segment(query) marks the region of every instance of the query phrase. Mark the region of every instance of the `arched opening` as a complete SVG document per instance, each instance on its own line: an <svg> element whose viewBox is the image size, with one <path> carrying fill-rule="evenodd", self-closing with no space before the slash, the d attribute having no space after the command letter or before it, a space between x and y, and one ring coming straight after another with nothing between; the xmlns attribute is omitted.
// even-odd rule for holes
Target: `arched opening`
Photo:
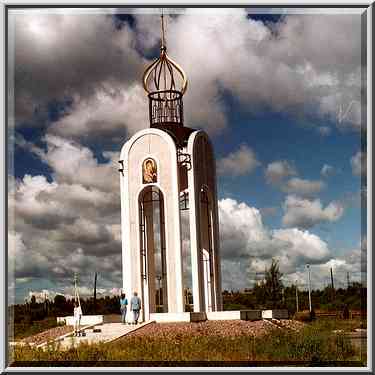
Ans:
<svg viewBox="0 0 375 375"><path fill-rule="evenodd" d="M166 254L164 201L163 194L158 187L153 185L145 188L141 193L139 197L140 231L140 252L141 282L142 288L141 293L143 305L143 316L148 318L150 313L161 312L168 312L167 287Z"/></svg>
<svg viewBox="0 0 375 375"><path fill-rule="evenodd" d="M212 216L212 205L206 189L202 188L200 195L200 202L201 210L200 208L201 240L201 250L200 254L201 264L200 270L202 277L201 276L202 290L204 291L203 298L204 305L203 307L204 311L209 312L214 310L214 286L213 263L213 239Z"/></svg>

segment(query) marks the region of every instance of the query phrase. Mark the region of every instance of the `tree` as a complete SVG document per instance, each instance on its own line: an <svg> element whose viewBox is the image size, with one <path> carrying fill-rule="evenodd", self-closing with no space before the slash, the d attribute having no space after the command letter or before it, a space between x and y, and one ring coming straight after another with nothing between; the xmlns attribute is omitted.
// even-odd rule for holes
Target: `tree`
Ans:
<svg viewBox="0 0 375 375"><path fill-rule="evenodd" d="M273 259L270 268L265 270L265 283L264 285L267 304L269 304L271 308L280 307L281 305L282 291L283 285L281 280L282 274L279 269L279 261Z"/></svg>
<svg viewBox="0 0 375 375"><path fill-rule="evenodd" d="M67 306L67 302L65 296L61 295L56 295L54 299L54 305L56 313L65 313L66 308Z"/></svg>
<svg viewBox="0 0 375 375"><path fill-rule="evenodd" d="M265 305L266 301L265 288L265 284L263 280L262 282L256 283L253 290L254 290L254 294L256 303L257 308L261 308Z"/></svg>

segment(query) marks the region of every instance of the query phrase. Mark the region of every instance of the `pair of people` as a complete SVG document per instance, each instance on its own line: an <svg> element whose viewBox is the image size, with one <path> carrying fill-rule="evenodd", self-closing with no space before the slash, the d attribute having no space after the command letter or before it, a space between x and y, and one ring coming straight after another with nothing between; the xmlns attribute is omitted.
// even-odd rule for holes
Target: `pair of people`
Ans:
<svg viewBox="0 0 375 375"><path fill-rule="evenodd" d="M130 301L130 309L133 313L133 324L137 324L138 322L141 306L141 301L139 297L138 296L137 292L134 292L134 294ZM120 298L120 302L121 320L123 324L126 324L126 317L127 311L128 301L125 295L125 293L122 293Z"/></svg>

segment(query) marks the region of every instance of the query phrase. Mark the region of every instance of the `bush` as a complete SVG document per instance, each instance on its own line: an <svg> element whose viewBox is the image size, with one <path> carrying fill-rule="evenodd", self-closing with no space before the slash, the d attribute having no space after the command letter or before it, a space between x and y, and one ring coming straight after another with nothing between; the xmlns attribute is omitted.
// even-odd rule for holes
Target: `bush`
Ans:
<svg viewBox="0 0 375 375"><path fill-rule="evenodd" d="M301 312L296 312L293 317L294 320L297 320L303 322L311 322L313 319L309 311L299 311Z"/></svg>
<svg viewBox="0 0 375 375"><path fill-rule="evenodd" d="M25 337L31 336L57 326L61 326L66 324L63 322L58 324L56 318L48 318L38 321L31 322L22 321L24 322L14 324L14 339L21 339Z"/></svg>

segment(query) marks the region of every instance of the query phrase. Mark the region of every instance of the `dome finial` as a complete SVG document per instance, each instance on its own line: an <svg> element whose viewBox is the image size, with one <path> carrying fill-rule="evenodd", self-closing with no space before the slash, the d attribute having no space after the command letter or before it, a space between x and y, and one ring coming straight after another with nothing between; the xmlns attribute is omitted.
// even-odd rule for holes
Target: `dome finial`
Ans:
<svg viewBox="0 0 375 375"><path fill-rule="evenodd" d="M165 30L163 9L162 8L161 17L161 39L160 56L152 63L147 67L143 75L143 86L146 92L149 94L157 92L161 93L172 92L177 92L182 95L186 92L187 86L187 78L185 73L181 67L172 59L166 54ZM176 72L182 81L180 88L176 87Z"/></svg>
<svg viewBox="0 0 375 375"><path fill-rule="evenodd" d="M166 50L165 41L165 35L164 22L164 18L163 9L162 7L161 16L161 30L162 34L161 41L161 50Z"/></svg>

